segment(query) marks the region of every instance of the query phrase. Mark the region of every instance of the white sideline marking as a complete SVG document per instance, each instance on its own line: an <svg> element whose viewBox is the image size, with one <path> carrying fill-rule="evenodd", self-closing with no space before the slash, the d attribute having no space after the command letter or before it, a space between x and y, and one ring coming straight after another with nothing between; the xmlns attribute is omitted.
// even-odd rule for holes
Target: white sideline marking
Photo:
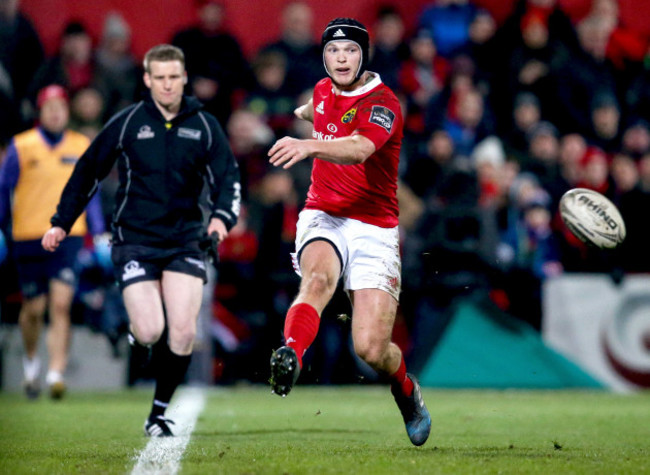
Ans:
<svg viewBox="0 0 650 475"><path fill-rule="evenodd" d="M198 388L189 388L179 392L177 400L171 402L167 416L176 423L170 427L176 436L172 437L152 437L138 457L137 462L131 473L135 475L154 474L175 474L179 471L181 459L188 444L197 419L205 404L205 392Z"/></svg>

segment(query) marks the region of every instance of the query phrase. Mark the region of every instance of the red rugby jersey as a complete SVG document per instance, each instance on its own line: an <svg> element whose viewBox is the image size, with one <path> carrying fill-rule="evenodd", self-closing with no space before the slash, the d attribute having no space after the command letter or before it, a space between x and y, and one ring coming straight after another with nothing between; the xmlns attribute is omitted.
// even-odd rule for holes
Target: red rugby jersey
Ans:
<svg viewBox="0 0 650 475"><path fill-rule="evenodd" d="M374 143L376 150L364 163L353 165L337 165L315 157L305 208L321 210L335 216L347 217L382 227L395 227L398 223L397 181L399 156L403 132L403 120L399 102L394 93L376 76L369 83L357 90L336 95L332 89L331 79L326 78L318 82L314 90L313 99L314 109L313 138L319 140L330 140L357 134L363 135Z"/></svg>

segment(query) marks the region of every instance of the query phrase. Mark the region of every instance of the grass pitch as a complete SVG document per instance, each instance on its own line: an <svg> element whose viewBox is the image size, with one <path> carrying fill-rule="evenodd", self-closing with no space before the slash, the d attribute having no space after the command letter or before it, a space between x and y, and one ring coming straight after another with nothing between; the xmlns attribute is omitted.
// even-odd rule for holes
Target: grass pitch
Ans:
<svg viewBox="0 0 650 475"><path fill-rule="evenodd" d="M619 395L604 392L450 391L424 389L424 396L433 418L432 436L424 446L416 449L409 443L398 411L386 387L296 387L286 399L271 395L268 387L207 388L207 401L181 462L181 474L328 474L525 473L628 474L650 473L650 393ZM152 390L134 390L108 393L71 393L61 402L53 402L44 397L32 403L20 394L0 394L0 473L14 474L27 473L67 474L72 473L129 473L148 440L142 434L142 425L151 401Z"/></svg>

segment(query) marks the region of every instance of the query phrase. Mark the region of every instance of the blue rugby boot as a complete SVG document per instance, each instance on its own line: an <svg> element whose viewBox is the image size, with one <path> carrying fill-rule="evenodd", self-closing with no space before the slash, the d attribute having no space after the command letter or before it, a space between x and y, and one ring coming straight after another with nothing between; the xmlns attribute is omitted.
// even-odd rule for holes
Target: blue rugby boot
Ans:
<svg viewBox="0 0 650 475"><path fill-rule="evenodd" d="M424 444L429 436L431 428L431 418L423 400L420 386L415 377L408 373L407 375L414 385L412 394L408 397L401 394L398 389L391 389L396 402L401 412L410 441L416 446L420 446Z"/></svg>

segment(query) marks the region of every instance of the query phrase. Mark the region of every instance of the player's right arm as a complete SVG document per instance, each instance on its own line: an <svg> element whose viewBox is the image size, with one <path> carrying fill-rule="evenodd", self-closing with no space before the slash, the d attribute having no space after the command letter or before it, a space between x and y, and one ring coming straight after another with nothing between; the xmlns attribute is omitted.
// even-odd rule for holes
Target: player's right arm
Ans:
<svg viewBox="0 0 650 475"><path fill-rule="evenodd" d="M64 240L67 234L61 227L55 226L48 230L45 234L42 239L41 243L43 248L47 251L52 252L56 250L61 242Z"/></svg>
<svg viewBox="0 0 650 475"><path fill-rule="evenodd" d="M300 106L294 110L294 114L299 118L313 123L314 118L313 99L312 98L305 104Z"/></svg>
<svg viewBox="0 0 650 475"><path fill-rule="evenodd" d="M290 137L285 137L277 141L268 152L269 162L276 167L281 166L286 170L298 162L307 158L315 157L333 163L343 165L354 165L362 163L374 153L376 149L372 141L362 135L358 134L325 141L310 139L297 139Z"/></svg>
<svg viewBox="0 0 650 475"><path fill-rule="evenodd" d="M0 230L9 233L12 212L11 207L11 199L13 191L17 185L20 172L18 154L12 139L12 141L7 150L5 158L0 167Z"/></svg>
<svg viewBox="0 0 650 475"><path fill-rule="evenodd" d="M45 249L52 250L66 237L74 223L81 214L90 200L98 189L99 183L110 171L119 153L120 136L124 122L125 112L131 108L127 108L112 119L107 124L93 141L77 162L72 174L63 190L56 212L50 221L53 228L43 237L42 244ZM59 228L60 232L55 228Z"/></svg>

